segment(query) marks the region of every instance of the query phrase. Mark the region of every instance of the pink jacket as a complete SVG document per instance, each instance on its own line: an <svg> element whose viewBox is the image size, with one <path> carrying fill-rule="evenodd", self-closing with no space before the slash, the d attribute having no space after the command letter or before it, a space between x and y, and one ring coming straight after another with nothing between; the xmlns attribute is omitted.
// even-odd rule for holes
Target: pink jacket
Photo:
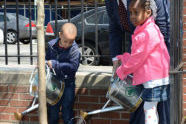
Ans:
<svg viewBox="0 0 186 124"><path fill-rule="evenodd" d="M163 36L160 31L158 27L155 23L153 18L151 16L143 25L139 26L137 26L132 37L132 41L131 54L127 53L125 53L116 57L120 60L121 60L122 64L116 71L117 75L122 81L127 75L132 73L133 75L133 85L136 85L144 83L148 81L168 77L169 73L170 58L168 52L167 48L165 44Z"/></svg>

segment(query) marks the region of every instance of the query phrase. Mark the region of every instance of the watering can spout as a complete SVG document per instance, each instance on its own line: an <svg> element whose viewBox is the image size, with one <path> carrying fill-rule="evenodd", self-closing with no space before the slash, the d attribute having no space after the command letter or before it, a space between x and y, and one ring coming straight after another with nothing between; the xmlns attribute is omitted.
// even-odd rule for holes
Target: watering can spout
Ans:
<svg viewBox="0 0 186 124"><path fill-rule="evenodd" d="M87 117L88 113L86 112L82 112L84 111L80 110L80 114L83 119L85 119Z"/></svg>
<svg viewBox="0 0 186 124"><path fill-rule="evenodd" d="M14 116L17 120L21 120L23 116L22 113L16 112L15 111Z"/></svg>

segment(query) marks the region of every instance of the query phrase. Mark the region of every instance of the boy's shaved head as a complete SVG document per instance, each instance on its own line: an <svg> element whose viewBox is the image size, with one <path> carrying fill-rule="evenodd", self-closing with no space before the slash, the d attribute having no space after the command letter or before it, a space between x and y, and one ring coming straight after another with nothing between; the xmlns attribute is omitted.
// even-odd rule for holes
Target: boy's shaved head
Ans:
<svg viewBox="0 0 186 124"><path fill-rule="evenodd" d="M74 40L76 38L77 34L77 30L76 26L72 23L66 23L61 27L61 31L66 38L70 40Z"/></svg>

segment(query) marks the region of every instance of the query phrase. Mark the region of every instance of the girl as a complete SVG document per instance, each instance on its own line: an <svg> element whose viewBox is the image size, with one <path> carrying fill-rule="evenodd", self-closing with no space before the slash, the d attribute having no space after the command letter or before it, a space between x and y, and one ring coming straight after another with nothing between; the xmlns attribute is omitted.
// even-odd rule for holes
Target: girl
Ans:
<svg viewBox="0 0 186 124"><path fill-rule="evenodd" d="M142 85L144 89L142 97L144 101L145 124L158 124L159 120L157 110L157 106L158 102L167 100L169 96L169 69L170 59L167 48L164 41L164 38L154 20L156 14L156 10L154 0L132 0L129 7L130 15L130 19L133 24L136 28L132 36L132 41L131 54L127 53L116 57L123 63L118 68L116 72L118 76L121 80L125 79L128 74L133 74L133 85Z"/></svg>

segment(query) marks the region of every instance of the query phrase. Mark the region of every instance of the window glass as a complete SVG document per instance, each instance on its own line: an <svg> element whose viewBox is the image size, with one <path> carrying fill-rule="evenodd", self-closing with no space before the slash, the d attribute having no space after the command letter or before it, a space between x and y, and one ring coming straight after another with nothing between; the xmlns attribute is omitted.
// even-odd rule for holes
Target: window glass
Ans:
<svg viewBox="0 0 186 124"><path fill-rule="evenodd" d="M4 20L4 16L2 15L0 15L0 22L3 22Z"/></svg>
<svg viewBox="0 0 186 124"><path fill-rule="evenodd" d="M109 24L109 22L108 15L106 11L104 11L103 18L103 24Z"/></svg>
<svg viewBox="0 0 186 124"><path fill-rule="evenodd" d="M86 18L87 23L94 24L96 24L96 13L94 13L94 14ZM103 24L103 18L102 14L103 16L103 11L102 11L97 14L98 21L97 19L98 23L99 24Z"/></svg>

